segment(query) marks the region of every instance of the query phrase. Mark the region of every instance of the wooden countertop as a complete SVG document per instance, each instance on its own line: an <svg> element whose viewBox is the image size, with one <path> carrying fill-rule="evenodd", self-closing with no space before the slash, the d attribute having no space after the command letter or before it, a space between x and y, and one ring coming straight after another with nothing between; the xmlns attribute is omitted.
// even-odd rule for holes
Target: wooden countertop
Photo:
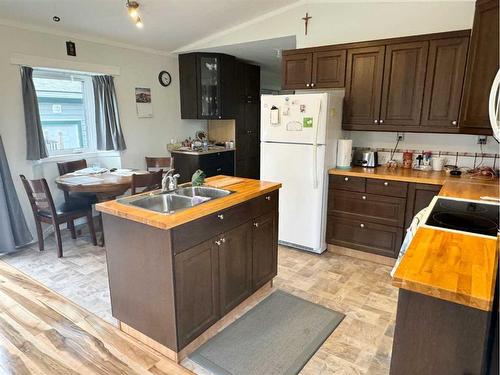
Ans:
<svg viewBox="0 0 500 375"><path fill-rule="evenodd" d="M235 192L227 196L203 203L197 206L180 211L170 215L157 213L128 205L122 204L115 200L97 204L96 209L101 212L112 215L124 218L166 230L200 218L205 216L241 203L281 188L281 184L277 183L227 176L217 176L206 179L205 185L222 188Z"/></svg>
<svg viewBox="0 0 500 375"><path fill-rule="evenodd" d="M403 289L427 295L486 311L491 311L494 295L498 264L499 240L495 239L428 228L419 228L414 237L393 278L393 285ZM394 170L381 167L372 169L357 167L348 170L332 169L329 174L384 179L429 184L442 185L439 196L478 200L483 196L499 197L499 180L479 180L464 176L459 178L446 176L444 172L425 172L399 168Z"/></svg>

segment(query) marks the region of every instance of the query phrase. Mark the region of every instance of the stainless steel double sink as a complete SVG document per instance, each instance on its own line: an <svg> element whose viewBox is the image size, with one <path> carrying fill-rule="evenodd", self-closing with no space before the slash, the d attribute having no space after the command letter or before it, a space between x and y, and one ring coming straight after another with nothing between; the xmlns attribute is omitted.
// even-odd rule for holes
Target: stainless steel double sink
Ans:
<svg viewBox="0 0 500 375"><path fill-rule="evenodd" d="M177 211L196 206L208 201L226 196L233 193L232 191L212 187L200 186L183 186L171 192L155 192L148 194L121 198L117 200L120 203L133 206L160 213L167 214L172 214Z"/></svg>

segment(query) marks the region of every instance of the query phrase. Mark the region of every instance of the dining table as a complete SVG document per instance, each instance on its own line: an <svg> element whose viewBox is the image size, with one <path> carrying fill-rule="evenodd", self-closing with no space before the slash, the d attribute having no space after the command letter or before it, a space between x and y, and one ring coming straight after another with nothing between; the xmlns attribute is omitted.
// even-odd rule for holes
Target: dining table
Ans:
<svg viewBox="0 0 500 375"><path fill-rule="evenodd" d="M106 171L99 173L86 173L83 171L77 171L59 176L54 180L58 188L69 193L92 193L96 195L97 203L103 202L115 199L119 196L124 194L131 187L132 177L133 174L145 174L149 173L148 171L132 169L118 169L116 170ZM104 247L104 233L102 232L102 237L99 244ZM100 227L102 231L102 217L99 214Z"/></svg>

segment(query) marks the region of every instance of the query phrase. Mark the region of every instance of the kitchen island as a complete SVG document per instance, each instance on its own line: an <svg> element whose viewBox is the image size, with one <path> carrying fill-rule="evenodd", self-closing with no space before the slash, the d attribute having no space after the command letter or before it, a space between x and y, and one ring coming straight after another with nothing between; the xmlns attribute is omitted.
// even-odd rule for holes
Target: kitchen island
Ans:
<svg viewBox="0 0 500 375"><path fill-rule="evenodd" d="M112 201L98 204L97 208L103 215L112 310L113 315L120 323L121 329L178 362L221 329L220 321L229 321L232 314L271 286L272 280L277 273L278 191L282 184L232 177L216 176L207 180L205 185L230 190L231 194L170 214L160 213Z"/></svg>

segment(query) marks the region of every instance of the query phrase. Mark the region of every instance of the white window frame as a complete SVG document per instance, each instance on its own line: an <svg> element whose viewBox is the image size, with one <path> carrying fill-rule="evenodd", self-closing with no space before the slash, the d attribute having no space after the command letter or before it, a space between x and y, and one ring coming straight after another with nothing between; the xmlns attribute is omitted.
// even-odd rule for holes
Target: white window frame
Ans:
<svg viewBox="0 0 500 375"><path fill-rule="evenodd" d="M54 158L66 155L70 155L94 153L98 152L97 147L97 142L95 116L95 108L93 91L92 76L91 74L83 74L79 72L74 72L62 70L33 68L33 78L40 78L65 80L78 80L83 82L83 102L85 119L85 123L87 128L88 144L88 148L78 148L53 151L49 151L49 158Z"/></svg>

